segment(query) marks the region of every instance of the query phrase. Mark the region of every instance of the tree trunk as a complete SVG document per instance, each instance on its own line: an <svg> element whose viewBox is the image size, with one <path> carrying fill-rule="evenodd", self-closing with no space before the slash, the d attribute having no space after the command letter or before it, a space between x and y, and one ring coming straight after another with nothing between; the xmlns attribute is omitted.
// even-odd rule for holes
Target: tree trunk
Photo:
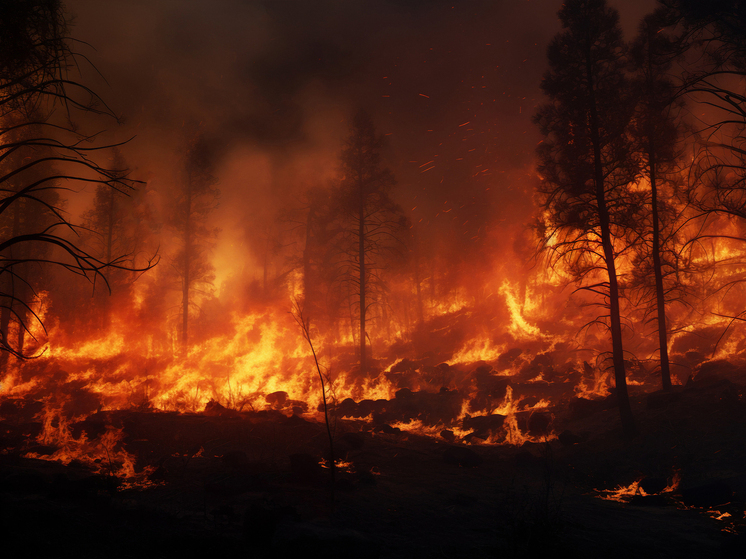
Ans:
<svg viewBox="0 0 746 559"><path fill-rule="evenodd" d="M649 158L650 166L650 177L652 197L653 253L653 263L655 279L657 310L657 318L661 372L662 386L664 390L670 390L672 386L671 382L669 358L667 348L667 333L664 290L660 251L660 238L658 209L654 143L650 136Z"/></svg>
<svg viewBox="0 0 746 559"><path fill-rule="evenodd" d="M191 176L188 172L185 210L184 257L182 307L182 351L185 357L188 352L188 330L189 308L190 271L191 255L191 197L192 193Z"/></svg>
<svg viewBox="0 0 746 559"><path fill-rule="evenodd" d="M9 272L4 273L3 292L10 295L11 297L4 298L2 310L0 312L0 331L2 334L2 338L5 344L10 345L8 337L9 331L10 319L12 314L13 302L12 298L15 294L15 287L14 276ZM20 214L19 203L13 207L13 222L12 237L17 237L19 229ZM8 250L9 260L13 260L14 247L12 245Z"/></svg>
<svg viewBox="0 0 746 559"><path fill-rule="evenodd" d="M367 373L366 358L366 338L365 334L366 312L366 279L365 256L365 190L361 168L358 175L359 197L358 220L358 236L359 280L360 330L360 370L361 374Z"/></svg>
<svg viewBox="0 0 746 559"><path fill-rule="evenodd" d="M626 436L633 437L637 432L630 405L626 381L619 302L619 292L615 262L615 258L610 229L610 222L605 197L604 179L600 143L600 137L590 44L587 51L586 68L588 83L590 118L590 131L593 148L595 190L601 234L601 240L604 257L609 280L609 304L613 362L615 377L616 393L622 426Z"/></svg>
<svg viewBox="0 0 746 559"><path fill-rule="evenodd" d="M649 175L651 186L651 192L653 240L653 264L655 281L660 362L662 386L664 390L672 390L669 359L667 348L667 332L665 306L665 299L660 250L660 234L659 225L656 158L656 149L652 119L655 115L649 114L648 119L648 124L646 132L648 137L648 151ZM652 52L653 38L651 29L648 39L648 93L651 100L655 98L654 83L652 69ZM653 111L649 106L648 110Z"/></svg>
<svg viewBox="0 0 746 559"><path fill-rule="evenodd" d="M419 243L416 237L415 239L414 262L414 277L416 290L416 294L417 316L419 325L424 324L424 315L420 275L419 264Z"/></svg>
<svg viewBox="0 0 746 559"><path fill-rule="evenodd" d="M110 195L108 217L108 223L106 243L106 262L110 263L112 259L113 249L113 241L114 239L113 230L115 219L115 196L117 191L113 188L110 188ZM107 296L104 301L104 314L102 318L102 325L104 330L108 329L110 321L111 305L110 296ZM110 278L110 272L108 270L102 273L104 273L108 282Z"/></svg>
<svg viewBox="0 0 746 559"><path fill-rule="evenodd" d="M18 272L17 268L11 268L10 273L6 272L6 279L3 291L11 296L7 298L0 314L0 330L2 333L4 343L8 346L11 346L9 338L9 329L11 317L13 314L14 298L18 296L16 283L12 272ZM18 236L20 232L20 219L22 204L20 200L13 208L13 222L12 237ZM18 252L18 247L11 246L8 250L10 261L14 260L14 252ZM6 352L3 352L3 365L7 357Z"/></svg>

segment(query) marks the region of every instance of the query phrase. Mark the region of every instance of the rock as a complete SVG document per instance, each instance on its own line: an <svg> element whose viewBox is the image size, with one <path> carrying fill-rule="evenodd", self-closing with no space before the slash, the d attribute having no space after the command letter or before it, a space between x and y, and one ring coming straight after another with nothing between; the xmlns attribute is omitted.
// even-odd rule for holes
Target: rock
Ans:
<svg viewBox="0 0 746 559"><path fill-rule="evenodd" d="M454 432L450 430L446 429L445 429L440 432L440 436L445 440L450 443L454 442L456 438Z"/></svg>
<svg viewBox="0 0 746 559"><path fill-rule="evenodd" d="M487 435L478 436L476 433L469 433L462 438L462 441L468 444L479 444L485 442L487 439Z"/></svg>
<svg viewBox="0 0 746 559"><path fill-rule="evenodd" d="M466 467L471 468L479 466L483 460L481 456L471 449L463 446L451 446L444 451L443 456L443 460L445 463L461 467Z"/></svg>
<svg viewBox="0 0 746 559"><path fill-rule="evenodd" d="M383 413L388 405L389 404L387 400L374 400L366 399L359 402L357 406L357 414L352 417L364 418L377 413Z"/></svg>
<svg viewBox="0 0 746 559"><path fill-rule="evenodd" d="M489 415L471 417L467 414L462 421L462 428L465 430L473 430L473 434L480 438L485 439L489 438L490 435L496 433L502 428L506 416L498 414L493 414Z"/></svg>
<svg viewBox="0 0 746 559"><path fill-rule="evenodd" d="M265 396L265 400L271 407L275 409L279 409L285 407L289 397L288 393L284 391L276 391Z"/></svg>
<svg viewBox="0 0 746 559"><path fill-rule="evenodd" d="M303 418L299 415L294 413L285 419L283 423L289 426L297 426L309 423Z"/></svg>
<svg viewBox="0 0 746 559"><path fill-rule="evenodd" d="M229 417L236 418L241 417L240 413L234 410L229 409L223 406L218 402L211 399L206 405L203 413L207 416L212 417Z"/></svg>
<svg viewBox="0 0 746 559"><path fill-rule="evenodd" d="M720 480L702 485L686 488L681 491L682 499L684 505L707 508L713 507L727 503L731 501L733 495L731 487L725 481Z"/></svg>
<svg viewBox="0 0 746 559"><path fill-rule="evenodd" d="M339 417L359 417L357 414L358 406L356 402L351 398L346 398L337 406L335 411ZM319 411L323 411L323 403L319 405L322 407Z"/></svg>
<svg viewBox="0 0 746 559"><path fill-rule="evenodd" d="M402 432L401 428L396 427L392 427L388 424L384 423L376 429L379 432L381 432L385 434L401 434Z"/></svg>

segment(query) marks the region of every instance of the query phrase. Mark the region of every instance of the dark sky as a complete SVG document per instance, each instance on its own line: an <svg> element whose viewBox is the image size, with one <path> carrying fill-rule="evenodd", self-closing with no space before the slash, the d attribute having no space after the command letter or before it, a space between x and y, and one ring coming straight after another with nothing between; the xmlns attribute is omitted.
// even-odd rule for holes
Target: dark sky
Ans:
<svg viewBox="0 0 746 559"><path fill-rule="evenodd" d="M479 248L502 229L525 223L530 217L533 155L539 136L530 119L541 99L539 84L545 68L545 46L560 27L556 16L561 0L95 0L68 0L67 5L74 18L73 35L96 49L80 46L107 79L95 86L126 122L116 133L122 137L136 136L125 150L132 166L157 189L179 178L179 151L185 125L200 123L216 145L223 200L216 216L224 230L216 255L219 268L250 248L252 234L267 226L277 208L309 186L326 183L337 171L336 159L351 116L359 106L371 112L379 131L388 136L387 160L398 180L398 199L427 238L458 235ZM653 9L653 0L615 1L629 38L641 16Z"/></svg>

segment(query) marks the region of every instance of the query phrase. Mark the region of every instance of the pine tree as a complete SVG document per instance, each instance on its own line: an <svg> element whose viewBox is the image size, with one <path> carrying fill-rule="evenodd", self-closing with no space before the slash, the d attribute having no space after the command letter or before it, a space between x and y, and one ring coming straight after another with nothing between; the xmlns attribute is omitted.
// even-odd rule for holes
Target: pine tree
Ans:
<svg viewBox="0 0 746 559"><path fill-rule="evenodd" d="M147 235L147 218L142 206L142 190L134 191L126 191L101 184L96 187L92 208L83 214L84 238L91 253L104 262L114 262L131 267L135 265L137 253L141 249ZM111 268L103 273L107 286L94 285L94 296L101 295L102 326L107 327L110 319L112 305L111 294L122 295L126 293L135 277L132 272L119 268ZM111 164L112 170L122 178L127 177L130 171L120 149L114 148Z"/></svg>
<svg viewBox="0 0 746 559"><path fill-rule="evenodd" d="M190 309L197 308L196 301L199 295L204 295L211 287L215 277L214 268L208 257L219 229L210 226L208 222L209 213L217 206L220 193L215 186L217 180L213 173L213 155L208 142L203 134L197 134L190 141L185 151L184 160L184 177L177 189L174 202L174 212L172 216L172 225L180 246L172 260L181 284L181 312L180 345L185 355L188 351L189 343L189 325Z"/></svg>
<svg viewBox="0 0 746 559"><path fill-rule="evenodd" d="M677 87L668 76L668 72L679 51L676 41L664 31L671 23L670 13L665 10L659 10L644 19L640 26L639 33L631 49L638 105L632 128L633 139L636 145L642 176L648 178L650 185L650 232L644 232L643 236L651 238L650 255L654 280L654 296L659 347L661 382L664 390L671 390L671 383L666 316L666 291L664 287L664 276L673 271L671 267L675 259L670 257L667 263L664 257L664 241L661 229L661 211L667 207L669 200L661 198L661 187L674 170L678 159L680 124L676 119L682 105L677 101Z"/></svg>
<svg viewBox="0 0 746 559"><path fill-rule="evenodd" d="M546 245L555 257L569 263L581 288L603 297L602 307L608 308L607 325L611 333L612 358L619 409L624 432L631 437L636 431L627 390L620 309L620 292L616 259L626 247L625 239L638 201L627 186L634 180L635 172L626 131L631 118L633 105L625 72L626 54L617 12L607 6L604 0L568 0L558 13L564 29L553 39L548 48L549 70L542 81L542 88L550 101L540 108L535 118L545 139L538 149L542 181L539 194L543 205Z"/></svg>
<svg viewBox="0 0 746 559"><path fill-rule="evenodd" d="M403 213L390 197L390 192L395 182L392 172L382 164L381 157L383 138L377 135L370 115L360 110L353 119L351 130L341 153L341 178L339 190L337 211L341 222L341 232L338 237L341 274L354 301L350 301L352 310L357 312L361 372L366 373L368 369L366 341L367 335L366 326L371 308L379 302L381 292L386 288L383 273L386 267L386 259L401 246L406 223Z"/></svg>

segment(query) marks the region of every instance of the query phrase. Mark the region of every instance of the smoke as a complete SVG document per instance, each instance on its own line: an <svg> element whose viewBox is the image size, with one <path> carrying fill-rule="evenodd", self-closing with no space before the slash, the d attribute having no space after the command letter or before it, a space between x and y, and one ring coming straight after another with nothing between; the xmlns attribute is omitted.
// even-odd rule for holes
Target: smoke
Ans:
<svg viewBox="0 0 746 559"><path fill-rule="evenodd" d="M495 273L512 274L526 262L526 229L532 217L533 153L540 138L531 118L542 99L539 86L545 67L546 45L559 28L556 15L560 1L422 0L282 0L201 0L113 1L91 2L71 0L66 4L73 17L72 35L82 42L75 48L90 58L104 77L81 64L87 81L122 117L122 127L105 124L105 138L134 138L122 149L136 177L147 181L157 212L168 210L162 194L183 178L183 148L186 130L197 122L212 145L222 198L211 218L221 231L214 254L219 294L238 282L260 281L267 258L267 236L282 226L277 213L301 202L306 189L327 186L337 173L339 151L352 114L361 106L371 114L379 132L387 137L386 162L399 182L393 195L407 213L425 255L450 268L441 281L475 286ZM623 21L629 34L653 3L624 4ZM85 204L71 204L71 212Z"/></svg>

